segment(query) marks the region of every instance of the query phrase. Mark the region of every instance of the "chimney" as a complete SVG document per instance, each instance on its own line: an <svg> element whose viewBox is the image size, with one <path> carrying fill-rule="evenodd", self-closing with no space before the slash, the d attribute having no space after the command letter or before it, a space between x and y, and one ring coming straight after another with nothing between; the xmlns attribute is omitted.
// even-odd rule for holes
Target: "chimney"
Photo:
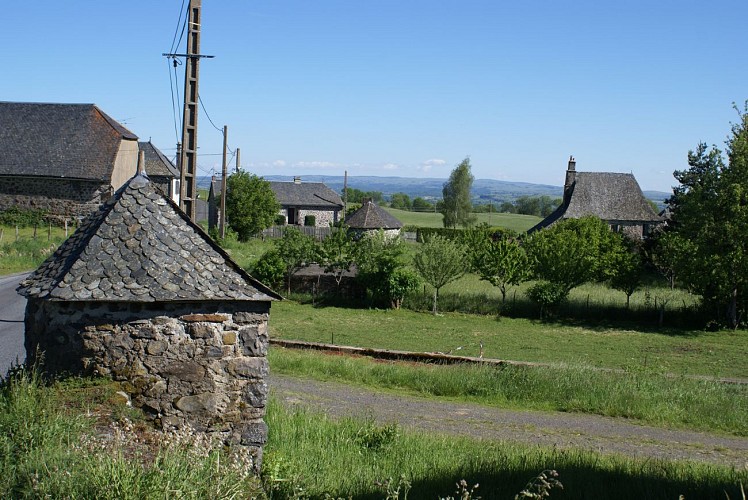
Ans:
<svg viewBox="0 0 748 500"><path fill-rule="evenodd" d="M294 176L293 180L294 184L301 184L301 177L299 176Z"/></svg>
<svg viewBox="0 0 748 500"><path fill-rule="evenodd" d="M564 202L568 201L568 197L570 194L570 190L575 182L575 178L576 172L575 170L576 162L573 156L570 156L569 158L564 187Z"/></svg>

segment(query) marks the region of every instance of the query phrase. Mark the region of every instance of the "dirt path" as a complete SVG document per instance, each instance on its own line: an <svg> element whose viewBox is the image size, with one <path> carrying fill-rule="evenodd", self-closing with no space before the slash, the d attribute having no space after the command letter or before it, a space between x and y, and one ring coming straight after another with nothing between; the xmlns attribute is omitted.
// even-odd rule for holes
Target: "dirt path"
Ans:
<svg viewBox="0 0 748 500"><path fill-rule="evenodd" d="M272 374L269 381L271 395L289 406L300 405L322 411L331 416L367 416L383 423L397 422L400 426L425 431L564 448L579 448L607 453L615 453L635 457L654 457L671 460L686 459L739 467L748 467L748 438L717 436L699 432L663 429L633 424L625 419L566 413L504 410L466 403L442 402L416 397L395 395L337 383L306 380Z"/></svg>

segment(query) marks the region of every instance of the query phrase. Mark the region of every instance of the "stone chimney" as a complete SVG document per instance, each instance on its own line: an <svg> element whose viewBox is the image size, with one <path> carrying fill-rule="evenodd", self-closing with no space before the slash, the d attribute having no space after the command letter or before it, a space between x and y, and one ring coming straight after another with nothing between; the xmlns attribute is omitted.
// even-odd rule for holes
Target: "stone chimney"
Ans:
<svg viewBox="0 0 748 500"><path fill-rule="evenodd" d="M299 176L294 176L293 180L294 184L301 184L301 177Z"/></svg>
<svg viewBox="0 0 748 500"><path fill-rule="evenodd" d="M566 201L572 187L575 181L576 172L575 170L576 162L573 156L570 156L569 158L564 187L564 201Z"/></svg>

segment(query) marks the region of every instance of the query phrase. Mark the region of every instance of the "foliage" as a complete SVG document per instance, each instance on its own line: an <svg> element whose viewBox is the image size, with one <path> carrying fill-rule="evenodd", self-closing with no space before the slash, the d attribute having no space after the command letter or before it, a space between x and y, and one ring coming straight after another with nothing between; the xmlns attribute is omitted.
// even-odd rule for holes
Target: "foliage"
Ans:
<svg viewBox="0 0 748 500"><path fill-rule="evenodd" d="M312 227L316 226L316 216L314 215L305 215L304 220L304 226Z"/></svg>
<svg viewBox="0 0 748 500"><path fill-rule="evenodd" d="M333 273L336 283L339 286L345 272L349 271L355 262L355 249L352 235L348 227L344 225L333 229L332 233L322 241L320 248L320 254L321 264L325 269L326 272Z"/></svg>
<svg viewBox="0 0 748 500"><path fill-rule="evenodd" d="M282 284L286 275L286 265L278 250L274 248L263 254L255 264L252 270L252 275L262 283L272 288L276 288Z"/></svg>
<svg viewBox="0 0 748 500"><path fill-rule="evenodd" d="M418 285L418 278L415 273L406 268L403 256L404 250L404 242L399 238L389 238L380 230L378 233L370 234L360 239L357 243L355 251L355 258L358 271L357 279L367 291L371 300L376 304L388 307L399 308L406 293Z"/></svg>
<svg viewBox="0 0 748 500"><path fill-rule="evenodd" d="M413 206L409 196L404 193L395 193L391 195L390 202L390 207L397 209L404 210L412 210Z"/></svg>
<svg viewBox="0 0 748 500"><path fill-rule="evenodd" d="M530 277L530 269L528 259L524 250L517 240L509 237L499 232L491 231L488 227L473 231L468 231L471 242L470 247L470 261L472 269L484 280L499 288L502 296L502 304L506 303L506 294L509 287L518 285Z"/></svg>
<svg viewBox="0 0 748 500"><path fill-rule="evenodd" d="M285 228L282 237L274 242L278 254L284 265L287 287L287 293L290 294L291 280L294 273L315 260L318 252L315 240L310 236L303 233L297 228L289 226Z"/></svg>
<svg viewBox="0 0 748 500"><path fill-rule="evenodd" d="M557 306L567 299L569 291L565 286L557 282L541 280L530 287L527 292L528 298L540 306L540 315L541 319L554 311Z"/></svg>
<svg viewBox="0 0 748 500"><path fill-rule="evenodd" d="M363 200L369 198L374 202L378 204L383 201L383 196L382 192L376 191L364 191L354 188L347 187L347 203L355 203L359 204L363 203ZM342 197L345 199L346 192L346 188L341 190Z"/></svg>
<svg viewBox="0 0 748 500"><path fill-rule="evenodd" d="M626 294L626 309L629 309L631 295L642 285L643 265L640 249L635 246L631 240L626 239L624 240L628 247L626 251L616 253L612 263L611 272L609 279L611 287Z"/></svg>
<svg viewBox="0 0 748 500"><path fill-rule="evenodd" d="M608 279L612 274L613 264L624 250L622 236L611 231L606 223L593 216L576 219L566 219L548 228L533 233L525 245L535 276L539 279L553 282L568 293L571 289L588 281Z"/></svg>
<svg viewBox="0 0 748 500"><path fill-rule="evenodd" d="M675 252L673 263L678 277L692 290L701 295L709 308L720 312L715 319L724 321L732 327L737 327L748 310L748 101L743 112L738 109L739 121L732 125L731 133L726 142L726 163L721 151L714 146L709 150L704 142L688 154L689 169L673 173L679 183L668 203L673 221L669 229L673 233L670 250Z"/></svg>
<svg viewBox="0 0 748 500"><path fill-rule="evenodd" d="M552 198L546 195L538 196L532 196L524 195L517 198L514 203L515 208L514 213L529 215L533 215L541 217L546 217L552 213L562 202L561 198Z"/></svg>
<svg viewBox="0 0 748 500"><path fill-rule="evenodd" d="M287 221L285 215L281 214L277 214L275 217L274 221L274 225L281 226L286 225Z"/></svg>
<svg viewBox="0 0 748 500"><path fill-rule="evenodd" d="M15 226L28 227L41 225L45 223L45 218L48 213L48 210L38 209L24 209L16 206L12 206L4 210L0 211L0 225Z"/></svg>
<svg viewBox="0 0 748 500"><path fill-rule="evenodd" d="M437 315L437 301L440 288L464 275L466 271L464 248L450 240L440 236L433 236L425 241L421 246L413 261L414 267L421 277L434 288L433 307L433 314Z"/></svg>
<svg viewBox="0 0 748 500"><path fill-rule="evenodd" d="M413 211L422 211L420 212L429 211L434 211L434 205L422 197L415 197L412 202L412 207L411 207Z"/></svg>
<svg viewBox="0 0 748 500"><path fill-rule="evenodd" d="M237 233L240 241L246 241L261 231L273 225L277 214L281 207L277 201L269 182L260 177L242 171L233 174L227 178L226 213L228 225Z"/></svg>
<svg viewBox="0 0 748 500"><path fill-rule="evenodd" d="M443 186L443 198L440 210L443 216L443 226L455 228L458 225L466 227L472 224L475 220L475 216L471 213L472 205L470 192L474 178L471 172L471 167L469 157L466 157L451 173L449 179Z"/></svg>

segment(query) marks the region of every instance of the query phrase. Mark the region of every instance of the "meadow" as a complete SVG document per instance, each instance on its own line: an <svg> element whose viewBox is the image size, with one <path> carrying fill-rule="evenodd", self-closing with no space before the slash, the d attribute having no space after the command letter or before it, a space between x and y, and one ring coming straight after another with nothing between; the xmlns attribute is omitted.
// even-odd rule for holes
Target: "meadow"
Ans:
<svg viewBox="0 0 748 500"><path fill-rule="evenodd" d="M526 231L542 220L540 217L528 215L503 213L475 213L476 219L476 224L480 224L485 223L492 227L501 227L518 232L522 232ZM419 212L407 211L385 207L385 209L399 220L406 226L415 226L433 228L438 228L443 227L443 218L441 213L437 212Z"/></svg>

